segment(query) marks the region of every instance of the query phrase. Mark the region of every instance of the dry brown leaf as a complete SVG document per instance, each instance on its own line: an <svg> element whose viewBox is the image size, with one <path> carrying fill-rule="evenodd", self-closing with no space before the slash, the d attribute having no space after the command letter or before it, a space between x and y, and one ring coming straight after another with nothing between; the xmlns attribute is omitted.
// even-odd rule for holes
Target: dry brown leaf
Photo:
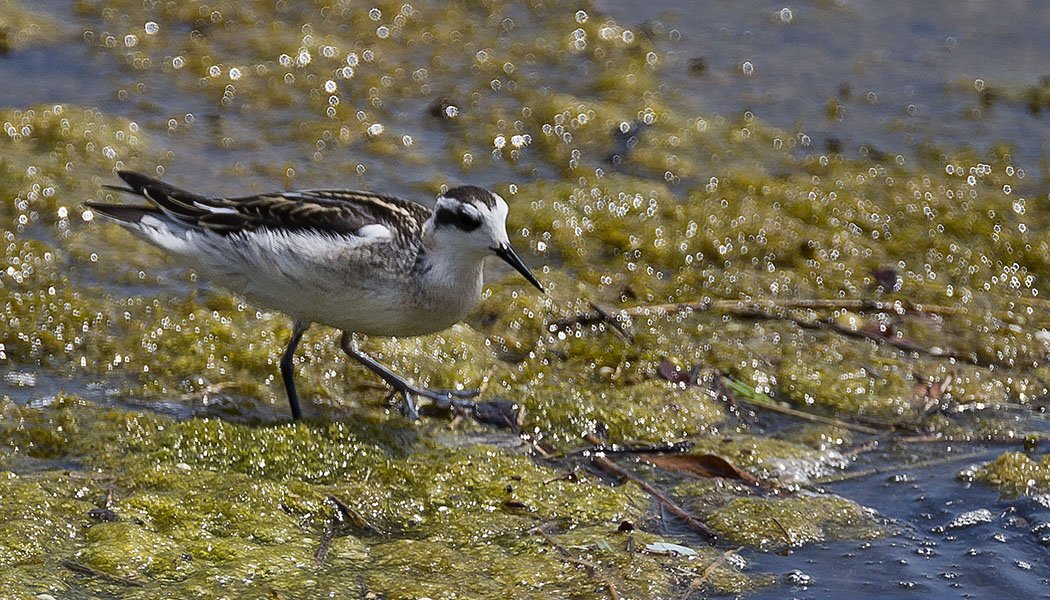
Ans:
<svg viewBox="0 0 1050 600"><path fill-rule="evenodd" d="M706 478L712 478L716 477L739 480L758 487L767 487L763 482L723 458L713 454L675 454L673 455L660 455L646 456L641 459L646 462L664 470Z"/></svg>

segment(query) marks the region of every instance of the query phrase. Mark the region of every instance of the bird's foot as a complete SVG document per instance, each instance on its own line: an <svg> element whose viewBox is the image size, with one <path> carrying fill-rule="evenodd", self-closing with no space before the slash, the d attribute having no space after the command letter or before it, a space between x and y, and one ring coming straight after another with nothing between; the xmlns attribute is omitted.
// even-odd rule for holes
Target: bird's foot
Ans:
<svg viewBox="0 0 1050 600"><path fill-rule="evenodd" d="M428 399L438 408L444 410L455 409L469 411L475 407L475 402L469 400L479 395L480 391L475 389L469 390L450 390L422 388L406 384L403 388L395 389L393 393L401 395L402 399L401 413L408 419L415 420L419 418L419 414L414 398L419 397Z"/></svg>

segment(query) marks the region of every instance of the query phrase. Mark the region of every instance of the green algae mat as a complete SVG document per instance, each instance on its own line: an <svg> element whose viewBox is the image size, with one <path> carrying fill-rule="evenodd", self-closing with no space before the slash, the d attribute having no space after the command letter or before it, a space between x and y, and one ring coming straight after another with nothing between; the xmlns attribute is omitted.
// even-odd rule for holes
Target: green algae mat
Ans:
<svg viewBox="0 0 1050 600"><path fill-rule="evenodd" d="M589 4L474 2L141 2L78 0L58 15L11 0L0 2L0 52L13 56L43 49L94 68L77 75L92 95L0 110L0 373L0 596L14 598L694 598L777 589L778 577L749 566L752 557L841 540L875 540L901 527L856 501L821 488L875 446L916 445L912 463L945 453L935 442L1013 444L998 459L961 474L1012 496L1050 493L1047 460L1032 452L1045 435L1028 415L1042 411L1050 373L1049 262L1047 181L1014 165L1008 146L986 153L925 145L914 155L821 153L750 115L699 114L666 85L667 67L653 28L618 22ZM448 184L490 185L511 204L509 234L550 292L545 296L494 264L482 302L466 322L423 339L363 339L363 349L422 386L483 388L483 399L514 406L503 421L430 412L418 423L402 419L377 380L338 351L337 332L314 327L301 345L296 375L308 419L291 424L277 368L291 324L204 281L90 212L83 202L112 200L117 168L152 173L203 193L247 193L303 186L372 189L427 201ZM666 469L637 458L683 452L691 456Z"/></svg>

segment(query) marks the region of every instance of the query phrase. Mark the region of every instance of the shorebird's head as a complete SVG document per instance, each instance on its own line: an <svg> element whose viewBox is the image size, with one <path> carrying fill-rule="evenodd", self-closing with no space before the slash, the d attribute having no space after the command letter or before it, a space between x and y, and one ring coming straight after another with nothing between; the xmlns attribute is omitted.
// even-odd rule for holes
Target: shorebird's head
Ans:
<svg viewBox="0 0 1050 600"><path fill-rule="evenodd" d="M494 192L476 186L462 186L448 190L437 199L429 225L435 241L445 247L480 256L492 252L509 264L537 288L544 292L541 284L510 246L506 225L508 206L504 199Z"/></svg>

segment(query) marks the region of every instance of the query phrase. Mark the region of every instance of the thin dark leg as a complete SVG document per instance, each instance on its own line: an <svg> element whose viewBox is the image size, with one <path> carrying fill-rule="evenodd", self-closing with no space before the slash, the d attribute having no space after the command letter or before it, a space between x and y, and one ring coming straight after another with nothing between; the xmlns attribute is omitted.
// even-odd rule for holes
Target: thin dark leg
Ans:
<svg viewBox="0 0 1050 600"><path fill-rule="evenodd" d="M474 403L463 400L478 395L478 390L434 390L416 387L369 356L357 349L351 333L343 332L340 342L342 349L350 356L365 366L392 387L403 397L402 413L409 419L418 419L418 411L413 396L421 396L429 399L437 406L444 409L454 408L469 409L474 408Z"/></svg>
<svg viewBox="0 0 1050 600"><path fill-rule="evenodd" d="M294 420L300 420L302 416L297 393L294 381L294 368L293 366L294 354L303 334L310 326L310 322L295 321L293 324L293 332L285 352L280 362L280 370L290 405L292 414Z"/></svg>

